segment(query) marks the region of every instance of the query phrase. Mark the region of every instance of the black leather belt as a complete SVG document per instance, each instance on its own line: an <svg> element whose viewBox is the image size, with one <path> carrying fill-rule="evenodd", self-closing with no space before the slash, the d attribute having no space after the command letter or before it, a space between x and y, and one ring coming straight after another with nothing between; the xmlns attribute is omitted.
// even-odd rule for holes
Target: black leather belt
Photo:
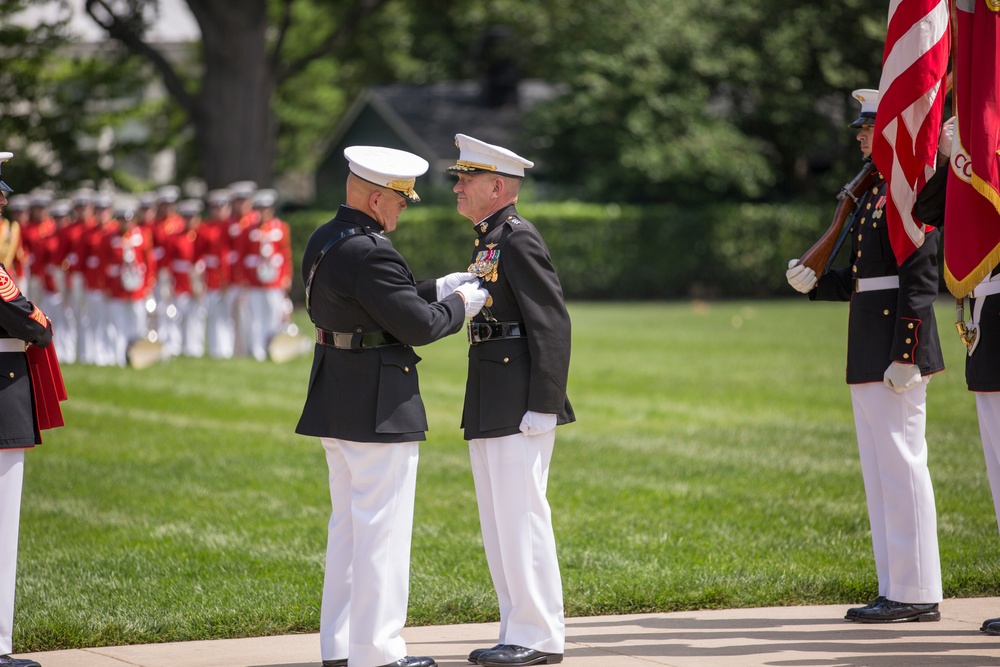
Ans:
<svg viewBox="0 0 1000 667"><path fill-rule="evenodd" d="M525 324L521 322L470 322L467 329L469 343L473 345L492 340L497 340L513 338L521 338L527 336Z"/></svg>
<svg viewBox="0 0 1000 667"><path fill-rule="evenodd" d="M358 350L382 347L404 345L387 331L343 333L335 332L316 327L316 339L318 343L340 349Z"/></svg>

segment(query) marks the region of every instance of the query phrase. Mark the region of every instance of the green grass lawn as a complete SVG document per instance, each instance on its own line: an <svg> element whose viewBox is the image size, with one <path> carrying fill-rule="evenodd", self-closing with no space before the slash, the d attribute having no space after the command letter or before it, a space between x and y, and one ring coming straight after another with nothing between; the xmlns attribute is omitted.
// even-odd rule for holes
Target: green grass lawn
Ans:
<svg viewBox="0 0 1000 667"><path fill-rule="evenodd" d="M772 302L572 304L573 340L570 393L579 421L559 429L549 486L568 616L724 607L867 602L877 588L848 390L844 382L847 306L791 300ZM75 647L317 631L329 502L323 451L317 440L294 435L311 361L309 355L287 364L183 359L142 371L71 366L64 369L71 400L63 404L68 426L45 434L45 445L27 454L14 645L19 652ZM458 427L464 388L466 342L461 334L422 349L421 381L431 428L421 452L413 543L410 625L497 620L496 604L481 544L468 452ZM1000 544L979 439L973 396L964 389L963 350L954 333L951 300L942 296L938 315L949 368L929 385L929 449L938 507L945 596L1000 595Z"/></svg>

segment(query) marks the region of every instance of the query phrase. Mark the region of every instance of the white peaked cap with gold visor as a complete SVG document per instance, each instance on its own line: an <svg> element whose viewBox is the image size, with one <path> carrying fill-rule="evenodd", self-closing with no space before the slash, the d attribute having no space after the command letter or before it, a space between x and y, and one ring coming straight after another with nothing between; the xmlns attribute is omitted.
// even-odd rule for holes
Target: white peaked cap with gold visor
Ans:
<svg viewBox="0 0 1000 667"><path fill-rule="evenodd" d="M429 163L422 158L409 152L385 147L371 146L351 146L344 149L344 155L349 163L350 171L358 177L375 185L393 190L413 202L419 202L420 198L414 188L417 177L423 175L429 167Z"/></svg>
<svg viewBox="0 0 1000 667"><path fill-rule="evenodd" d="M534 163L505 148L488 143L463 134L456 134L455 140L460 152L459 158L454 166L448 167L447 171L454 173L472 173L493 172L508 176L523 178L525 174L525 169L533 167Z"/></svg>

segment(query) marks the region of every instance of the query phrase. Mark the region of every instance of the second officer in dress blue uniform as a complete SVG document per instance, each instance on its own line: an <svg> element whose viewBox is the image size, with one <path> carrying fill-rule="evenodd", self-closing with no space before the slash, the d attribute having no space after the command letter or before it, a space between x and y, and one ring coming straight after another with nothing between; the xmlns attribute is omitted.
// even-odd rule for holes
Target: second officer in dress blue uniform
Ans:
<svg viewBox="0 0 1000 667"><path fill-rule="evenodd" d="M469 325L469 367L463 418L464 433L469 445L485 551L499 603L501 620L498 644L490 649L475 649L468 661L489 667L511 667L562 662L565 634L562 588L546 488L555 439L555 426L576 420L566 394L570 354L571 327L560 284L546 245L537 229L514 208L524 173L533 163L508 150L461 134L455 137L461 156L449 170L456 175L457 211L474 223L476 236L469 270L480 277L490 294L485 307Z"/></svg>

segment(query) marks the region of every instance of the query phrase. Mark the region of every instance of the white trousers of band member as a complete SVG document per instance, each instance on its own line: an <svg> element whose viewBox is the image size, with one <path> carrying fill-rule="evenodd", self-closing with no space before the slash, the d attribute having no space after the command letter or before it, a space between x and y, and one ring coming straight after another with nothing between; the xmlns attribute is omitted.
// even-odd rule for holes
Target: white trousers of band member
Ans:
<svg viewBox="0 0 1000 667"><path fill-rule="evenodd" d="M78 349L77 358L79 362L87 364L104 365L110 365L114 363L110 342L109 326L107 315L107 298L100 290L86 289L83 298L83 311L79 313L78 326Z"/></svg>
<svg viewBox="0 0 1000 667"><path fill-rule="evenodd" d="M145 305L145 299L127 299L111 298L108 302L108 316L111 332L111 343L116 364L123 367L127 365L127 353L129 345L147 334L148 316Z"/></svg>
<svg viewBox="0 0 1000 667"><path fill-rule="evenodd" d="M70 309L60 293L43 290L40 294L40 300L36 303L52 322L53 340L58 358L61 363L72 363L76 362L77 336L76 325L73 313Z"/></svg>
<svg viewBox="0 0 1000 667"><path fill-rule="evenodd" d="M271 337L279 331L282 321L282 307L285 294L283 290L272 288L248 287L246 291L246 310L247 318L245 322L248 347L248 354L259 361L265 361L268 357L267 345Z"/></svg>
<svg viewBox="0 0 1000 667"><path fill-rule="evenodd" d="M927 464L926 425L926 394L929 377L925 377L918 385L900 394L880 382L850 385L857 436L870 522L879 593L894 601L913 604L941 602L942 589L934 493Z"/></svg>
<svg viewBox="0 0 1000 667"><path fill-rule="evenodd" d="M188 357L203 357L205 352L206 320L206 312L203 298L192 294L177 294L175 300L175 304L177 308L177 321L180 333L180 345L179 352Z"/></svg>
<svg viewBox="0 0 1000 667"><path fill-rule="evenodd" d="M394 662L406 655L406 645L400 633L405 623L408 603L410 550L418 458L418 443L362 443L330 438L322 438L328 465L332 510L328 528L328 540L320 625L321 656L323 660L349 659L350 667L374 667Z"/></svg>
<svg viewBox="0 0 1000 667"><path fill-rule="evenodd" d="M235 332L231 304L226 298L225 290L208 290L205 295L207 347L210 358L223 359L232 358L234 354Z"/></svg>
<svg viewBox="0 0 1000 667"><path fill-rule="evenodd" d="M471 464L475 485L484 546L500 609L500 629L498 643L516 645L551 653L564 653L565 627L562 587L550 509L546 496L548 476L555 440L555 429L543 434L528 436L521 433L497 438L469 440Z"/></svg>
<svg viewBox="0 0 1000 667"><path fill-rule="evenodd" d="M975 392L978 418L988 477L991 489L998 525L1000 527L1000 392Z"/></svg>
<svg viewBox="0 0 1000 667"><path fill-rule="evenodd" d="M12 642L16 572L20 506L23 478L24 450L0 449L0 656L12 653Z"/></svg>

